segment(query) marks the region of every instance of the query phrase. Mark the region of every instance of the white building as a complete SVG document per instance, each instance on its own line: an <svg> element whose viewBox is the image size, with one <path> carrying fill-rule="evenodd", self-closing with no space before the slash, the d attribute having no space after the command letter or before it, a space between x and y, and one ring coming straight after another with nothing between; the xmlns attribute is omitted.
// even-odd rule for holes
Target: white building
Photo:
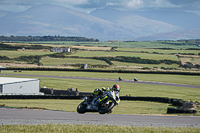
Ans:
<svg viewBox="0 0 200 133"><path fill-rule="evenodd" d="M1 74L1 70L7 69L5 68L7 67L0 66L0 72Z"/></svg>
<svg viewBox="0 0 200 133"><path fill-rule="evenodd" d="M0 69L6 69L6 67L0 66Z"/></svg>
<svg viewBox="0 0 200 133"><path fill-rule="evenodd" d="M50 50L53 52L70 52L71 51L69 47L65 48L66 47L55 47Z"/></svg>
<svg viewBox="0 0 200 133"><path fill-rule="evenodd" d="M0 94L5 95L39 95L43 94L39 92L40 90L40 79L23 78L18 78L4 77L0 77Z"/></svg>

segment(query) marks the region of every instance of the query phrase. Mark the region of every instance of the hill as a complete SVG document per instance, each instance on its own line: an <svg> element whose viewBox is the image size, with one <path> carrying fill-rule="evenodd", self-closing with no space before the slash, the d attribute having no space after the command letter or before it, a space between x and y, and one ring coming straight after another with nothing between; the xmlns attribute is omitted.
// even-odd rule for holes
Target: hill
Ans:
<svg viewBox="0 0 200 133"><path fill-rule="evenodd" d="M151 19L158 21L161 21L170 24L178 26L184 29L191 29L200 28L200 16L196 14L191 12L179 11L171 9L164 9L166 10L160 9L158 9L154 11L138 11L132 12L135 14L146 18Z"/></svg>
<svg viewBox="0 0 200 133"><path fill-rule="evenodd" d="M147 36L141 37L134 39L137 41L145 40L146 41L164 40L175 40L190 39L195 39L200 38L200 28L195 28L197 29L185 30L181 30L172 32L164 33L156 34Z"/></svg>
<svg viewBox="0 0 200 133"><path fill-rule="evenodd" d="M119 25L123 27L132 31L133 32L137 32L137 35L140 36L149 35L158 33L169 32L183 29L181 27L177 26L161 21L150 19L140 16L136 15L134 12L126 11L122 11L111 9L106 8L104 9L98 9L90 13L92 15L109 21Z"/></svg>
<svg viewBox="0 0 200 133"><path fill-rule="evenodd" d="M191 39L199 39L199 30L200 16L190 12L170 11L156 10L158 11L123 11L105 8L106 9L99 9L92 12L90 14L86 13L80 12L60 6L51 5L47 4L42 4L44 5L35 6L25 11L17 13L8 12L4 11L0 11L0 35L9 36L13 35L14 36L57 36L82 37L98 39L101 41L116 40L123 41L142 40L158 40Z"/></svg>
<svg viewBox="0 0 200 133"><path fill-rule="evenodd" d="M45 4L45 5L36 6L29 9L23 12L10 14L0 18L0 34L7 36L11 35L24 36L32 35L33 36L51 35L74 36L81 36L89 38L97 38L101 40L116 40L125 39L123 40L131 39L136 37L136 33L130 31L118 25L113 23L93 16L89 14L75 11L61 6L57 6Z"/></svg>

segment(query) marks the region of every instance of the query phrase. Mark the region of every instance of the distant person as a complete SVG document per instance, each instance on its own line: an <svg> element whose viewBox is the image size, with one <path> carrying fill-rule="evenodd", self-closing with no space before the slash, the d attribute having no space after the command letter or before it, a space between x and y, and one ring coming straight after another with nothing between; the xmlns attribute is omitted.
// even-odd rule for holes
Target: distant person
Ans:
<svg viewBox="0 0 200 133"><path fill-rule="evenodd" d="M137 78L134 78L134 81L138 81Z"/></svg>

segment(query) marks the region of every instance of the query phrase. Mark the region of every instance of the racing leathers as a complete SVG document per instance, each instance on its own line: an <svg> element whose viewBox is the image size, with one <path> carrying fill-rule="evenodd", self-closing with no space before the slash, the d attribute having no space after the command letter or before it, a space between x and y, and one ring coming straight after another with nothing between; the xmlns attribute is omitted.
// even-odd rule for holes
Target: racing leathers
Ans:
<svg viewBox="0 0 200 133"><path fill-rule="evenodd" d="M98 100L103 98L105 93L109 91L112 92L114 92L116 97L115 99L117 106L119 104L120 100L119 91L116 91L111 88L105 88L107 89L103 88L101 89L103 90L102 93L98 93L98 95L95 95L92 101L91 102L91 109L94 110L98 110L98 108L100 101L101 100ZM94 93L93 94L94 96Z"/></svg>

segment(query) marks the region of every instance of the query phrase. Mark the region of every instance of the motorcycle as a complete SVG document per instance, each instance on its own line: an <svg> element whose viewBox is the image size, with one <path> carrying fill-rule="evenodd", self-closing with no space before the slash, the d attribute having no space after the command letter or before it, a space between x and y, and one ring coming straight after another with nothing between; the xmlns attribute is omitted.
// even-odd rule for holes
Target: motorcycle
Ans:
<svg viewBox="0 0 200 133"><path fill-rule="evenodd" d="M107 91L106 93L105 91L102 97L99 96L94 99L92 99L89 97L85 97L83 102L80 103L77 108L77 112L81 114L84 114L86 112L99 112L99 114L111 113L113 108L115 108L113 107L119 104L119 96L114 92L116 91ZM96 100L94 105L92 105L92 100ZM94 106L95 104L96 106L96 108L91 107Z"/></svg>

